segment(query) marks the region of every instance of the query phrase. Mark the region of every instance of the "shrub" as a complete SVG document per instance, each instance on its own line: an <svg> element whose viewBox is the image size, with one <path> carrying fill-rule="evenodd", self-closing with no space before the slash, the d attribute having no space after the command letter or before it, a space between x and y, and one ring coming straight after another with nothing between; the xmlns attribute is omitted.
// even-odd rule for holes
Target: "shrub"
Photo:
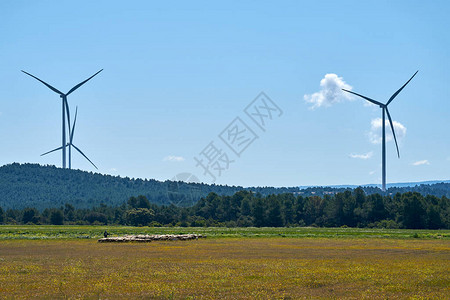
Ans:
<svg viewBox="0 0 450 300"><path fill-rule="evenodd" d="M239 227L251 227L253 224L252 220L250 216L240 216L238 220L236 225Z"/></svg>
<svg viewBox="0 0 450 300"><path fill-rule="evenodd" d="M152 221L147 225L150 227L162 227L163 225L156 221Z"/></svg>
<svg viewBox="0 0 450 300"><path fill-rule="evenodd" d="M378 228L391 229L398 229L400 227L398 223L393 220L381 220L383 221L376 222L374 227Z"/></svg>

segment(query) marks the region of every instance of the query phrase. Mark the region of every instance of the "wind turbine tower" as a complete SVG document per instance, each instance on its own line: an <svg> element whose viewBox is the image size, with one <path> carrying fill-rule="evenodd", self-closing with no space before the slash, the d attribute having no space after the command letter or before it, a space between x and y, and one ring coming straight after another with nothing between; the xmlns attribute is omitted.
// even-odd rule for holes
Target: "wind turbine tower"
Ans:
<svg viewBox="0 0 450 300"><path fill-rule="evenodd" d="M65 149L67 146L69 149L69 169L71 169L71 147L73 147L84 157L97 169L98 169L96 165L76 146L73 144L73 140L75 129L77 117L77 113L78 107L76 107L76 111L73 125L70 131L70 134L69 141L64 147L60 147L47 152L41 155L42 156L46 155L53 152L61 149Z"/></svg>

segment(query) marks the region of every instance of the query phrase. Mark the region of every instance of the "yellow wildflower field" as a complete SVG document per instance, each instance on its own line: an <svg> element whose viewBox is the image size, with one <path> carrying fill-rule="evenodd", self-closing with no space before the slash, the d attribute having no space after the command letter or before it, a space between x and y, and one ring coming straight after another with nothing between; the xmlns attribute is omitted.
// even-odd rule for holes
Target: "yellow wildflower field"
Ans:
<svg viewBox="0 0 450 300"><path fill-rule="evenodd" d="M190 241L166 241L146 243L102 244L92 240L0 240L0 298L66 298L70 299L85 298L115 299L120 298L192 299L287 299L310 298L380 298L448 299L450 294L450 240L399 239L317 238L215 238Z"/></svg>

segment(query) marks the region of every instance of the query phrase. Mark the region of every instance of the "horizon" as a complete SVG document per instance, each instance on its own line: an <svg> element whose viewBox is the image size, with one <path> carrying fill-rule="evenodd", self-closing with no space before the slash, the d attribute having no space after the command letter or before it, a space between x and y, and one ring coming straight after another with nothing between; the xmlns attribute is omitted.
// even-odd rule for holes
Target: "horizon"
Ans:
<svg viewBox="0 0 450 300"><path fill-rule="evenodd" d="M99 70L103 71L68 97L73 121L75 106L79 106L74 142L100 170L96 170L78 153L72 152L72 168L107 175L163 181L170 180L181 173L191 173L203 183L248 187L352 186L381 185L380 108L339 91L345 88L383 103L418 70L420 71L389 106L399 144L400 156L398 160L389 124L386 129L387 184L448 180L450 176L449 87L448 58L450 38L446 31L450 24L446 12L450 4L442 0L431 4L414 1L363 3L356 1L323 3L284 1L282 5L271 3L210 3L202 2L169 4L138 1L131 6L117 1L81 2L76 6L69 3L34 3L16 1L0 3L1 52L6 59L0 69L2 88L0 92L0 166L14 162L61 166L61 153L41 154L61 146L61 101L57 94L19 70L25 70L60 90L67 91ZM201 167L213 150L218 150L222 171L210 167L215 179ZM240 129L248 133L240 142L231 141L230 136ZM267 116L255 115L255 105Z"/></svg>

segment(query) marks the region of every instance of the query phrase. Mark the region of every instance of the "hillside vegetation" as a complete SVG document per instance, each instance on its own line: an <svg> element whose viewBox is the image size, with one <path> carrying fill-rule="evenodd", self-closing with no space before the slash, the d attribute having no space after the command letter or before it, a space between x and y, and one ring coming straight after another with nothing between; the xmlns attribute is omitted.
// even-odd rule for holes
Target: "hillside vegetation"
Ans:
<svg viewBox="0 0 450 300"><path fill-rule="evenodd" d="M143 195L153 204L161 205L192 206L199 200L212 192L218 195L230 196L241 190L251 191L257 196L266 196L274 194L292 193L296 196L325 196L347 191L354 191L349 188L315 187L303 189L296 187L283 188L265 187L252 187L246 188L239 186L212 185L196 183L186 183L170 181L162 181L114 176L77 170L64 169L53 166L43 166L36 164L22 164L14 163L0 167L0 207L5 208L22 209L28 207L32 207L41 211L47 208L59 207L70 204L79 209L96 207L102 205L113 206L120 206L133 196ZM423 195L432 195L438 197L445 196L450 199L450 183L437 183L407 187L390 187L386 193L375 187L362 187L363 191L368 195L376 194L393 196L397 193L418 192Z"/></svg>
<svg viewBox="0 0 450 300"><path fill-rule="evenodd" d="M167 180L163 182L151 179L138 179L100 174L78 170L73 170L58 168L54 166L43 166L36 164L22 164L14 163L0 167L0 207L7 208L21 209L27 207L32 207L42 210L46 208L58 207L67 203L79 208L90 208L103 204L110 206L120 205L127 201L131 196L144 195L154 204L165 205L173 204L183 206L190 206L194 204L201 198L212 192L222 195L231 195L245 188L237 186L207 185L209 184L176 182ZM259 192L263 195L276 194L299 191L299 188L277 188L265 187L263 188L250 188L255 192Z"/></svg>

